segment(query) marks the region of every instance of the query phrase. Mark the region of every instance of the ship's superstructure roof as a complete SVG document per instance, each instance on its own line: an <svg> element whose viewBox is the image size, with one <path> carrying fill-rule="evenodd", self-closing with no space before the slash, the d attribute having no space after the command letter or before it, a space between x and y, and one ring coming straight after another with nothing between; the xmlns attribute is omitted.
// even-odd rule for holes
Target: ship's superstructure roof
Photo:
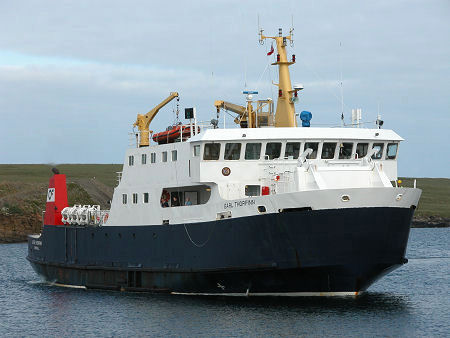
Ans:
<svg viewBox="0 0 450 338"><path fill-rule="evenodd" d="M383 140L404 141L398 134L391 130L385 129L346 128L249 128L245 129L237 128L231 128L229 129L208 129L190 139L191 142L200 141L221 141L241 139L267 140L270 139L333 139L337 140L344 139L369 140L378 139Z"/></svg>

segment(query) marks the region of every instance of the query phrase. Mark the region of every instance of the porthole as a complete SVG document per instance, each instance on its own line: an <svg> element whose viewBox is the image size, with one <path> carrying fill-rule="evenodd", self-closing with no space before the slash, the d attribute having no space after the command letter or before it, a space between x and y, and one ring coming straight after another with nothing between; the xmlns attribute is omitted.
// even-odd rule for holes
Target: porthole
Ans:
<svg viewBox="0 0 450 338"><path fill-rule="evenodd" d="M396 199L398 201L400 201L402 199L403 195L404 194L397 194Z"/></svg>
<svg viewBox="0 0 450 338"><path fill-rule="evenodd" d="M258 206L257 209L259 213L265 213L266 211L266 207L264 206Z"/></svg>
<svg viewBox="0 0 450 338"><path fill-rule="evenodd" d="M347 202L351 200L350 199L349 195L343 195L342 194L341 199L343 202Z"/></svg>

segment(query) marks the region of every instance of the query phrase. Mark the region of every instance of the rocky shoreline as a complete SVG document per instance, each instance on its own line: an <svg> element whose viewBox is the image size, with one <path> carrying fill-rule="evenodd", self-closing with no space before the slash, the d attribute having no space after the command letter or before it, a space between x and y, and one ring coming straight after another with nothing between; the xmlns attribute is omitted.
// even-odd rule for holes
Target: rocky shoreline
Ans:
<svg viewBox="0 0 450 338"><path fill-rule="evenodd" d="M412 228L437 228L450 227L450 218L446 218L437 216L416 216L418 217L414 217L412 224Z"/></svg>
<svg viewBox="0 0 450 338"><path fill-rule="evenodd" d="M4 215L0 214L0 243L12 243L23 242L27 240L28 234L39 233L41 232L42 224L42 219L41 215L37 214L26 215Z"/></svg>
<svg viewBox="0 0 450 338"><path fill-rule="evenodd" d="M26 242L28 234L40 233L42 226L42 218L40 214L24 215L0 215L0 244L9 243ZM450 219L436 216L419 216L414 218L412 225L412 228L437 228L450 227Z"/></svg>

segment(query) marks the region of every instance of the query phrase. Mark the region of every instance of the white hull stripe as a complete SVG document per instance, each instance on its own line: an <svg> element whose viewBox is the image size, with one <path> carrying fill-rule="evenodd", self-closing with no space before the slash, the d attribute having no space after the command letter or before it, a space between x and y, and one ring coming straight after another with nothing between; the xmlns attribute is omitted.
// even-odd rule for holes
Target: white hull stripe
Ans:
<svg viewBox="0 0 450 338"><path fill-rule="evenodd" d="M191 293L175 292L171 292L171 294L181 295L204 296L222 296L243 297L258 296L291 297L315 297L319 296L326 297L342 297L353 296L353 297L361 295L364 292L360 291L360 292L355 291L353 292L289 292L281 293L283 292L277 293Z"/></svg>
<svg viewBox="0 0 450 338"><path fill-rule="evenodd" d="M87 289L86 286L78 285L72 285L57 283L48 283L53 286L64 287L78 289Z"/></svg>
<svg viewBox="0 0 450 338"><path fill-rule="evenodd" d="M363 292L352 291L354 292L305 292L265 293L191 293L175 292L171 292L171 294L176 295L201 296L219 296L242 297L258 296L275 297L320 297L345 297L352 296L350 297L360 296ZM48 283L53 286L72 288L79 289L87 289L86 286L78 285L72 285L57 283Z"/></svg>

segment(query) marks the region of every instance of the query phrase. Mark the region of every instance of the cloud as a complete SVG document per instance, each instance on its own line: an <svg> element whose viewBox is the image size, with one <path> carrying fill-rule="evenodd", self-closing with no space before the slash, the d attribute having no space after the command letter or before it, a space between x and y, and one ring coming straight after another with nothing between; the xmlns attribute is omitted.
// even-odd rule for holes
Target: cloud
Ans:
<svg viewBox="0 0 450 338"><path fill-rule="evenodd" d="M372 2L350 1L217 1L163 2L133 1L126 4L120 1L57 1L36 0L24 2L0 2L0 143L9 147L0 147L0 162L121 162L131 126L137 113L145 113L175 89L181 94L180 108L196 106L203 121L215 116L214 100L223 99L242 104L244 100L241 90L258 88L261 98L276 97L276 88L270 83L278 81L276 69L267 65L273 58L265 56L270 44L260 46L257 42L257 12L266 34L276 34L280 23L286 33L293 14L295 46L288 51L297 55L297 64L291 67L291 79L304 85L298 110L313 111L313 123L339 123L341 105L339 84L342 72L346 117L352 108L363 107L363 118L370 121L375 119L379 105L387 127L393 128L407 140L401 147L400 170L401 175L448 176L448 148L442 157L433 157L431 163L417 163L417 153L428 154L430 147L428 140L436 147L446 143L450 102L448 94L450 74L450 30L448 1L380 1ZM173 102L160 112L152 126L157 131L173 121L175 106Z"/></svg>

